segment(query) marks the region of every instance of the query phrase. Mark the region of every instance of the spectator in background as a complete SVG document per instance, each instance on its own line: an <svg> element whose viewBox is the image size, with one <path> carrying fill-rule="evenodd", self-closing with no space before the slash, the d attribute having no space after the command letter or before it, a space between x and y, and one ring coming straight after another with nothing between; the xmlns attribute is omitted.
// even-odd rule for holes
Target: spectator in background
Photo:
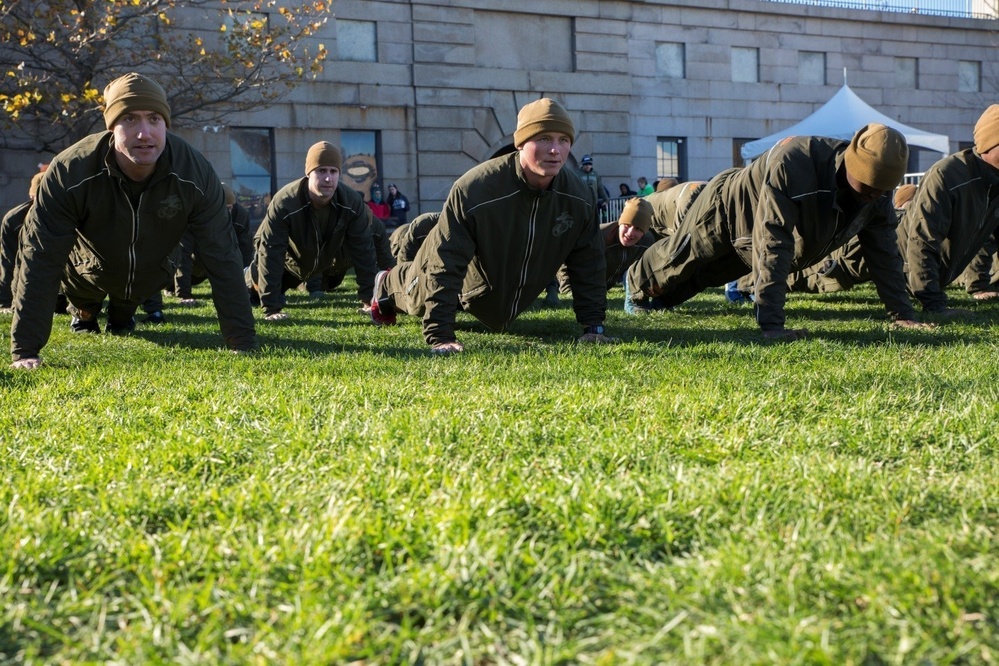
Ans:
<svg viewBox="0 0 999 666"><path fill-rule="evenodd" d="M625 198L629 198L637 196L637 192L631 189L628 183L623 182L619 184L620 193L620 197Z"/></svg>
<svg viewBox="0 0 999 666"><path fill-rule="evenodd" d="M388 222L392 217L392 211L390 206L384 202L381 187L378 183L374 183L371 187L370 192L371 199L365 203L375 216L384 223Z"/></svg>
<svg viewBox="0 0 999 666"><path fill-rule="evenodd" d="M386 202L389 206L391 211L391 220L387 221L385 225L386 230L390 233L396 228L408 222L408 218L407 214L411 208L409 200L400 192L395 184L389 184L388 189L388 196Z"/></svg>
<svg viewBox="0 0 999 666"><path fill-rule="evenodd" d="M587 154L582 157L580 167L577 173L593 194L602 218L604 217L608 208L607 198L607 191L603 184L600 176L595 169L591 155Z"/></svg>
<svg viewBox="0 0 999 666"><path fill-rule="evenodd" d="M638 188L638 195L643 197L653 193L654 191L653 187L648 183L647 179L644 176L637 179Z"/></svg>

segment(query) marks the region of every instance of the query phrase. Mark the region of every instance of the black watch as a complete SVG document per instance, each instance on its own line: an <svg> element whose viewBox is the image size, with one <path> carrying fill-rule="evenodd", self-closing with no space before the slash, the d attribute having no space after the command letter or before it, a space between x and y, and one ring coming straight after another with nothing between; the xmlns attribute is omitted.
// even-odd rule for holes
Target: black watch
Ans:
<svg viewBox="0 0 999 666"><path fill-rule="evenodd" d="M603 325L590 325L585 327L584 328L584 335L589 334L604 335L605 330Z"/></svg>

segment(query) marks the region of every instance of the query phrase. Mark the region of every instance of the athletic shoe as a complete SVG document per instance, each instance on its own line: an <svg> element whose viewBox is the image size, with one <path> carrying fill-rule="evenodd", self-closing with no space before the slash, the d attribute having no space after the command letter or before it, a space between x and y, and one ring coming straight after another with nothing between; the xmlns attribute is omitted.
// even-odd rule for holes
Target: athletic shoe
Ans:
<svg viewBox="0 0 999 666"><path fill-rule="evenodd" d="M76 316L72 316L70 328L73 333L100 333L100 328L95 316L85 320Z"/></svg>
<svg viewBox="0 0 999 666"><path fill-rule="evenodd" d="M123 336L131 334L134 331L136 324L135 316L124 322L112 322L109 318L104 331L113 335Z"/></svg>
<svg viewBox="0 0 999 666"><path fill-rule="evenodd" d="M627 276L624 276L622 283L624 290L624 311L630 315L638 315L651 313L652 309L646 306L643 302L639 303L632 300Z"/></svg>
<svg viewBox="0 0 999 666"><path fill-rule="evenodd" d="M162 312L163 311L156 311L149 314L143 319L143 323L157 325L165 323L166 319Z"/></svg>
<svg viewBox="0 0 999 666"><path fill-rule="evenodd" d="M373 296L371 303L370 316L373 322L379 326L388 326L395 325L397 321L396 311L389 298L378 299L379 294L384 280L391 269L377 272L374 283Z"/></svg>

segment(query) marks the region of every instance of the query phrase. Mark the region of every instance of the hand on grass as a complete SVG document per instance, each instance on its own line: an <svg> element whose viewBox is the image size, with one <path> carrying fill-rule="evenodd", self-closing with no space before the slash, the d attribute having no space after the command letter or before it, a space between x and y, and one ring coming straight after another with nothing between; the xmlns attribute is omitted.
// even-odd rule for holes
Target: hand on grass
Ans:
<svg viewBox="0 0 999 666"><path fill-rule="evenodd" d="M914 329L932 329L937 327L936 324L906 319L898 319L894 321L894 325L901 328Z"/></svg>
<svg viewBox="0 0 999 666"><path fill-rule="evenodd" d="M974 300L982 301L986 301L993 300L999 298L999 291L983 291L972 294Z"/></svg>
<svg viewBox="0 0 999 666"><path fill-rule="evenodd" d="M265 316L265 319L269 321L280 321L289 319L289 315L283 312L275 312Z"/></svg>
<svg viewBox="0 0 999 666"><path fill-rule="evenodd" d="M430 352L437 355L449 355L463 352L464 350L463 344L455 340L450 342L444 342L433 345Z"/></svg>
<svg viewBox="0 0 999 666"><path fill-rule="evenodd" d="M770 340L794 340L805 339L808 335L807 329L777 329L775 330L767 330L763 331L764 338Z"/></svg>
<svg viewBox="0 0 999 666"><path fill-rule="evenodd" d="M10 367L13 369L21 369L30 370L35 369L41 366L43 361L38 357L31 357L29 358L22 358L12 363Z"/></svg>

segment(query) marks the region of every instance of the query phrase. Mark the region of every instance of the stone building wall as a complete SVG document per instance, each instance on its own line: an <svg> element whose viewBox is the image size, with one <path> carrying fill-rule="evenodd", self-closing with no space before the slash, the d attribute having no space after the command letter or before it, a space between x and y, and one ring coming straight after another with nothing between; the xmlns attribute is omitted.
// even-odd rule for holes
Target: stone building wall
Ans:
<svg viewBox="0 0 999 666"><path fill-rule="evenodd" d="M299 85L280 105L232 118L227 125L213 128L176 126L176 131L208 155L224 181L231 177L228 133L232 127L274 127L277 187L302 175L306 148L317 140L339 141L340 130L377 130L381 138L381 181L395 182L414 204L413 213L440 209L453 180L477 163L510 148L518 107L543 95L558 98L575 118L578 134L571 160L590 153L612 194L620 181L634 185L637 177L657 178L656 137L683 137L686 146L688 179L706 179L734 164L733 139L755 139L794 124L826 102L844 82L873 107L903 123L950 136L952 150L971 138L973 123L988 104L999 101L996 49L997 21L843 9L750 0L701 0L698 5L662 0L541 0L498 3L493 0L336 0L335 18L317 38L333 55L320 79ZM377 62L336 61L338 21L375 21L377 32ZM23 200L33 168L45 156L5 152L0 169L3 205L8 208ZM732 82L732 47L758 48L759 83ZM657 71L657 44L684 44L685 77L669 78ZM825 85L799 84L800 51L825 52ZM981 61L983 92L958 93L958 61ZM918 58L918 89L898 89L895 58ZM919 167L929 166L940 154L926 153Z"/></svg>

